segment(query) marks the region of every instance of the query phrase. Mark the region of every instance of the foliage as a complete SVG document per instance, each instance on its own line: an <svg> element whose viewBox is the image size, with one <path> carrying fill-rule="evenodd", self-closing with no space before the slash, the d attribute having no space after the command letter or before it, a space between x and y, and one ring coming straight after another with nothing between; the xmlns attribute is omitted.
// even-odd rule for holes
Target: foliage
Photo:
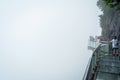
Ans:
<svg viewBox="0 0 120 80"><path fill-rule="evenodd" d="M111 8L118 7L116 6L120 5L120 1L118 0L103 0L107 6L109 6Z"/></svg>
<svg viewBox="0 0 120 80"><path fill-rule="evenodd" d="M120 25L119 27L120 23L119 25L120 20L119 16L120 12L117 10L115 10L120 8L117 6L113 8L112 8L109 6L107 6L111 3L108 4L104 2L106 1L107 3L107 0L106 0L102 1L104 0L100 0L97 2L97 6L100 8L103 13L104 14L102 14L98 17L100 17L100 26L102 29L101 35L107 40L112 38L112 36L117 35L115 36L119 36L120 32ZM108 0L109 1L111 0Z"/></svg>

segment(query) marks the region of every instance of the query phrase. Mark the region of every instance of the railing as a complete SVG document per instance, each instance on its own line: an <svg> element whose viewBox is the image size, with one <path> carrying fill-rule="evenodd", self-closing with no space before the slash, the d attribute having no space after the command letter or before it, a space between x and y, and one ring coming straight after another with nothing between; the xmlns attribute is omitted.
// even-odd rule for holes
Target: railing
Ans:
<svg viewBox="0 0 120 80"><path fill-rule="evenodd" d="M88 49L94 51L99 45L100 44L98 40L94 39L94 40L89 39L88 44Z"/></svg>
<svg viewBox="0 0 120 80"><path fill-rule="evenodd" d="M94 80L94 75L96 71L97 66L100 58L101 57L104 55L109 53L109 44L99 44L98 46L94 51L90 59L86 68L85 73L83 77L83 80Z"/></svg>
<svg viewBox="0 0 120 80"><path fill-rule="evenodd" d="M82 80L86 80L88 72L90 66L91 60L91 58L90 58L85 71L84 75Z"/></svg>

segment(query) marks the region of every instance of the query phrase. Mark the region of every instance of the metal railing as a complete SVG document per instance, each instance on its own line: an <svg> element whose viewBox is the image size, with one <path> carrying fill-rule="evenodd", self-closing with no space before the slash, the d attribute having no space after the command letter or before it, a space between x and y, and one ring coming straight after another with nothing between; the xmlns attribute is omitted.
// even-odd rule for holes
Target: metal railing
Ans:
<svg viewBox="0 0 120 80"><path fill-rule="evenodd" d="M86 68L85 73L82 80L95 80L93 79L96 71L96 70L100 57L102 57L104 55L109 53L109 44L99 44L98 47L97 46L95 50L94 50L92 55L90 59Z"/></svg>

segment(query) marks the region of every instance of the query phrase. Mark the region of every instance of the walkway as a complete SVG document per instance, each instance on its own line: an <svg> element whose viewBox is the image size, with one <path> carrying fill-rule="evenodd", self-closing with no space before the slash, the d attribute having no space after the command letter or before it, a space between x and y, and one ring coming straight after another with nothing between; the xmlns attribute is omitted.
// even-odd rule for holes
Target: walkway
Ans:
<svg viewBox="0 0 120 80"><path fill-rule="evenodd" d="M120 57L118 56L106 55L102 57L101 57L97 66L96 72L95 73L94 80L120 80Z"/></svg>
<svg viewBox="0 0 120 80"><path fill-rule="evenodd" d="M120 53L119 56L113 56L111 52L111 49L109 49L109 44L102 44L98 46L93 53L93 54L88 64L85 74L83 78L83 80L120 80Z"/></svg>

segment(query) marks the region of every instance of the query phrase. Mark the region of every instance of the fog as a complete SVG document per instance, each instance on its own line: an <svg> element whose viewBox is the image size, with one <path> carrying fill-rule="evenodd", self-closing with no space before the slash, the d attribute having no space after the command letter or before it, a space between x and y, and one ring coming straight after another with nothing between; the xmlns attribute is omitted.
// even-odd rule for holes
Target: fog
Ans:
<svg viewBox="0 0 120 80"><path fill-rule="evenodd" d="M91 55L90 53L87 49L88 39L90 35L100 35L99 19L98 16L100 12L96 5L96 0L62 0L4 0L0 1L0 80L82 80L83 75L90 56Z"/></svg>

